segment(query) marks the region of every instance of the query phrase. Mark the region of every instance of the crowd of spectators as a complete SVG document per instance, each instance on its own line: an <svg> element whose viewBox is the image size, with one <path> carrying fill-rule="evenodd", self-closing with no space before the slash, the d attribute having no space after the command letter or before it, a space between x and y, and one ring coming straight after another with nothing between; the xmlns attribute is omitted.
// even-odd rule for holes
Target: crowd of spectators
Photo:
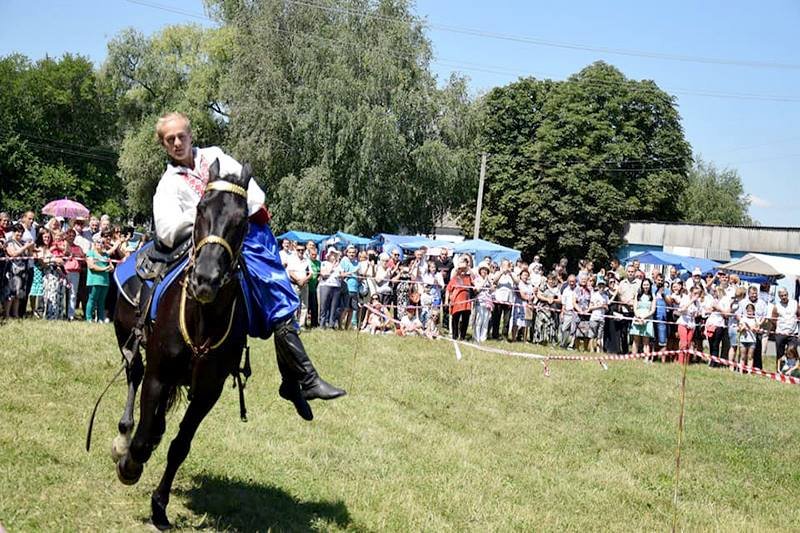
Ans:
<svg viewBox="0 0 800 533"><path fill-rule="evenodd" d="M14 222L7 212L0 212L0 319L32 317L53 320L70 320L81 319L98 322L108 322L113 313L117 291L109 290L114 264L125 259L138 243L131 241L133 230L123 231L118 225L112 225L109 215L67 220L53 217L37 222L35 212L28 211Z"/></svg>
<svg viewBox="0 0 800 533"><path fill-rule="evenodd" d="M762 355L768 338L774 339L779 369L800 375L797 360L799 306L783 287L773 299L770 284L750 285L729 273L679 272L673 267L645 272L636 260L624 266L615 259L606 267L597 269L591 260L582 260L573 271L565 258L546 269L537 255L532 262L483 259L476 264L468 253L453 259L445 246L432 256L424 246L405 257L399 249L387 251L330 248L321 253L314 242L300 243L282 240L280 255L301 302L296 318L302 328L358 328L368 333L437 336L447 330L454 339L483 343L490 339L558 346L565 349L620 354L633 352L647 354L647 361L673 359L675 351L693 349L741 363L740 368L762 367ZM108 216L68 219L50 218L39 223L31 210L14 222L7 213L0 211L0 319L27 317L105 322L113 315L117 291L109 289L114 267L145 241L132 238L133 230L112 224Z"/></svg>
<svg viewBox="0 0 800 533"><path fill-rule="evenodd" d="M674 360L676 351L692 349L737 362L740 369L762 368L762 355L769 337L775 341L778 369L799 374L797 367L798 323L800 308L785 288L779 288L775 299L768 284L749 284L726 272L680 272L674 267L645 271L637 260L623 266L614 258L607 267L597 269L591 260L581 260L572 273L566 258L546 269L537 255L532 262L483 259L476 265L468 253L452 259L446 246L430 257L425 247L403 258L400 249L382 253L348 247L343 252L331 246L322 257L314 242L300 243L281 241L281 257L302 303L297 318L302 327L359 328L366 332L437 336L446 328L454 339L481 343L491 339L558 346L566 349L617 354L642 353L648 362Z"/></svg>

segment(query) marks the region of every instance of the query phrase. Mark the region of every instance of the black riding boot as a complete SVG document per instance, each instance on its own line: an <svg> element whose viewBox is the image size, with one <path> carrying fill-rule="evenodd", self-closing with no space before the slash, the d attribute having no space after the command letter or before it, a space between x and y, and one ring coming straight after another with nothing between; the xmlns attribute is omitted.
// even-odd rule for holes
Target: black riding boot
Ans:
<svg viewBox="0 0 800 533"><path fill-rule="evenodd" d="M345 395L346 391L331 385L322 379L318 374L307 354L296 330L293 319L289 319L277 327L274 333L274 339L279 369L283 379L279 392L282 397L294 403L299 415L306 420L311 420L313 415L307 401L315 399L329 400Z"/></svg>

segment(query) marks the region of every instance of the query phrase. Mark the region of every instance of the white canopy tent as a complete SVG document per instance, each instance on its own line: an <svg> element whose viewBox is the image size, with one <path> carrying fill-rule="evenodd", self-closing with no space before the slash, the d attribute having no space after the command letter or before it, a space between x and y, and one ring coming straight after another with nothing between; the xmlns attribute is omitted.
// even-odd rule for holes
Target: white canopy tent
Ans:
<svg viewBox="0 0 800 533"><path fill-rule="evenodd" d="M720 266L719 269L728 271L748 273L769 276L782 279L777 284L786 288L789 292L790 297L797 297L798 280L800 280L800 260L784 257L753 253L749 253L741 258Z"/></svg>
<svg viewBox="0 0 800 533"><path fill-rule="evenodd" d="M800 260L783 257L754 253L749 253L741 258L722 265L718 268L721 270L726 270L764 275L778 277L784 276L789 277L800 277Z"/></svg>

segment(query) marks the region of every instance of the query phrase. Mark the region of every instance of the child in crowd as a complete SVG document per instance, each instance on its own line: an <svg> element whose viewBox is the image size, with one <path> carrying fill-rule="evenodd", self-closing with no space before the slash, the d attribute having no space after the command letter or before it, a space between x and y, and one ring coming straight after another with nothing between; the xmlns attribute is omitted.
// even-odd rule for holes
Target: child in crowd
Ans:
<svg viewBox="0 0 800 533"><path fill-rule="evenodd" d="M796 377L800 377L800 363L798 360L798 353L796 344L792 344L786 348L784 355L779 360L780 373L789 376Z"/></svg>
<svg viewBox="0 0 800 533"><path fill-rule="evenodd" d="M425 336L432 339L439 337L439 314L432 314L429 318L425 326Z"/></svg>
<svg viewBox="0 0 800 533"><path fill-rule="evenodd" d="M400 336L423 335L424 333L424 329L422 324L416 314L416 306L407 306L406 310L406 314L402 317L398 333Z"/></svg>
<svg viewBox="0 0 800 533"><path fill-rule="evenodd" d="M386 329L386 318L382 316L385 311L383 306L380 301L380 295L376 293L371 297L370 306L366 311L366 317L362 330L373 335L384 332Z"/></svg>
<svg viewBox="0 0 800 533"><path fill-rule="evenodd" d="M753 357L755 350L756 334L757 324L755 314L755 306L751 303L746 305L746 315L738 322L738 330L740 350L740 357L739 364L741 369L752 370L752 365Z"/></svg>

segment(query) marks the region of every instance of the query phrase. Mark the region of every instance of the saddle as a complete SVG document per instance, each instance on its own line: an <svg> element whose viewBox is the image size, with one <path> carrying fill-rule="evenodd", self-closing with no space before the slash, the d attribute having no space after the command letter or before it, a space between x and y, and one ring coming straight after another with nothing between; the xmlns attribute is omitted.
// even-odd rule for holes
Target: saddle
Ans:
<svg viewBox="0 0 800 533"><path fill-rule="evenodd" d="M182 266L186 264L192 244L191 239L187 238L173 247L166 247L160 243L152 241L133 254L115 270L114 277L121 295L136 308L137 322L122 349L125 358L129 364L138 352L140 344L146 343L145 325L149 319L154 319L160 297L173 281L177 278Z"/></svg>
<svg viewBox="0 0 800 533"><path fill-rule="evenodd" d="M166 247L156 240L153 246L146 247L141 250L141 253L137 254L135 266L137 276L143 280L148 280L157 279L164 271L168 272L178 262L186 256L192 244L191 239L189 237L172 248Z"/></svg>

